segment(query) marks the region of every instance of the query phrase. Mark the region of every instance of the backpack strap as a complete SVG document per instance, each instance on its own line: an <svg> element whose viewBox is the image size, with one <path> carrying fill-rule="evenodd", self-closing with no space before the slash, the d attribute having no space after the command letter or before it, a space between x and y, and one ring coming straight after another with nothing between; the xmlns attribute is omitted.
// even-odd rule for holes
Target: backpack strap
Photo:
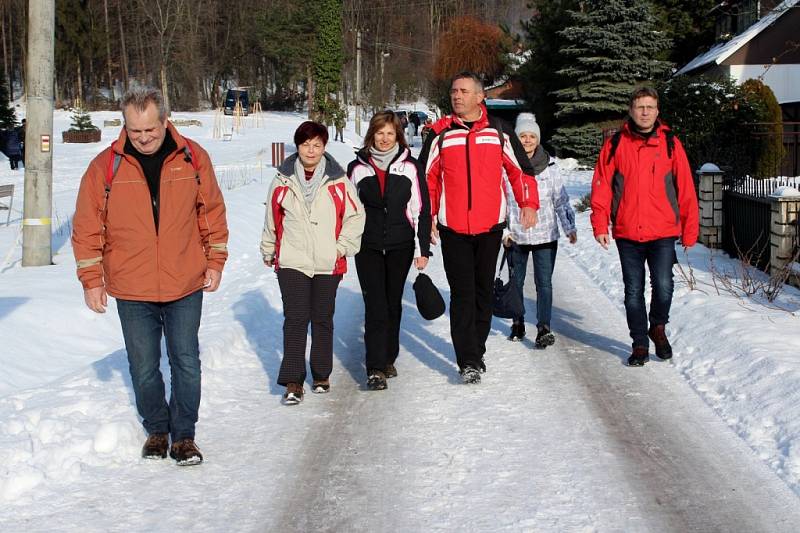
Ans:
<svg viewBox="0 0 800 533"><path fill-rule="evenodd" d="M114 149L116 142L111 143L109 157L105 179L105 185L106 197L110 191L110 190L113 179L117 172L122 159L122 155L115 152Z"/></svg>
<svg viewBox="0 0 800 533"><path fill-rule="evenodd" d="M665 132L667 152L668 158L671 159L674 150L675 142L675 134L671 129L667 129Z"/></svg>
<svg viewBox="0 0 800 533"><path fill-rule="evenodd" d="M610 144L610 149L606 164L610 164L613 159L620 142L622 134L622 130L621 129L614 133L615 134L611 137Z"/></svg>

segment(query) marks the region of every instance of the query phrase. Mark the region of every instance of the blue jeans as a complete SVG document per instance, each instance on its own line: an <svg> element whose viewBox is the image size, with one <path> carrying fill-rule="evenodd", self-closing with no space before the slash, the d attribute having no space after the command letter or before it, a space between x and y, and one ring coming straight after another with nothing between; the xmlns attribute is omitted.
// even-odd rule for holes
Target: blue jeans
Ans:
<svg viewBox="0 0 800 533"><path fill-rule="evenodd" d="M534 278L537 296L537 327L550 325L552 313L552 277L557 253L558 241L551 242L535 245L520 245L513 243L511 247L509 258L512 270L512 274L519 292L524 297L523 289L525 280L529 253L532 255L533 261ZM524 322L524 315L514 318L515 324Z"/></svg>
<svg viewBox="0 0 800 533"><path fill-rule="evenodd" d="M625 239L616 239L622 270L625 296L624 301L627 320L633 347L649 348L648 327L648 315L644 296L645 262L649 269L652 295L649 316L650 326L668 324L674 285L673 280L673 265L677 263L677 255L675 249L676 237L643 242L638 242Z"/></svg>
<svg viewBox="0 0 800 533"><path fill-rule="evenodd" d="M176 301L160 303L117 299L117 306L124 337L138 413L143 420L143 425L148 434L161 433L171 433L173 442L186 438L194 438L200 400L201 376L198 335L202 307L203 291L198 291ZM165 388L160 368L162 332L166 340L167 354L171 371L171 392L169 406L165 399Z"/></svg>

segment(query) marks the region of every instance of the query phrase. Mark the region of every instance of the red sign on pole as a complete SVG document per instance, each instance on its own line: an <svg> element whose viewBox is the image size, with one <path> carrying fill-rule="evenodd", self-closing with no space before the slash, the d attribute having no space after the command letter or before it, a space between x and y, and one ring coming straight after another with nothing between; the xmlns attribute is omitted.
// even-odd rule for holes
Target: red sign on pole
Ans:
<svg viewBox="0 0 800 533"><path fill-rule="evenodd" d="M285 158L285 144L282 142L272 142L272 166L276 168L281 165Z"/></svg>

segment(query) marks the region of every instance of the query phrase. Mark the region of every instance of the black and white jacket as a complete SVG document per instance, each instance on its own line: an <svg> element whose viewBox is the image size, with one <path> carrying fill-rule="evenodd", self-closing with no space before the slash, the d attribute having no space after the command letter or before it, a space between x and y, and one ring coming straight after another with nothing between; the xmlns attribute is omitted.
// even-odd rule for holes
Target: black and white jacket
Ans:
<svg viewBox="0 0 800 533"><path fill-rule="evenodd" d="M349 164L347 174L355 186L366 213L366 221L361 243L362 247L378 250L400 249L414 244L415 252L414 257L430 256L430 241L431 223L429 195L424 173L407 148L403 148L392 161L387 170L384 194L381 194L379 181L375 169L369 161L369 151L365 148L356 153L356 159Z"/></svg>

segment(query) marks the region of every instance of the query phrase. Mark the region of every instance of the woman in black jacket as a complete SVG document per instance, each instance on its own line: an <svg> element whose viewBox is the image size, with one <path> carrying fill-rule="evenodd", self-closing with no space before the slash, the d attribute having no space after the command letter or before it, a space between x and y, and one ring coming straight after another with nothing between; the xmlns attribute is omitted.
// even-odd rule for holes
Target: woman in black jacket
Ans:
<svg viewBox="0 0 800 533"><path fill-rule="evenodd" d="M404 285L413 260L417 269L423 270L428 263L431 225L429 196L424 172L408 150L400 119L391 111L383 111L372 117L364 141L364 146L348 167L348 175L356 187L366 212L366 220L360 251L354 258L365 304L365 332L367 387L373 391L387 388L386 379L398 375L394 365L399 352L399 333Z"/></svg>

